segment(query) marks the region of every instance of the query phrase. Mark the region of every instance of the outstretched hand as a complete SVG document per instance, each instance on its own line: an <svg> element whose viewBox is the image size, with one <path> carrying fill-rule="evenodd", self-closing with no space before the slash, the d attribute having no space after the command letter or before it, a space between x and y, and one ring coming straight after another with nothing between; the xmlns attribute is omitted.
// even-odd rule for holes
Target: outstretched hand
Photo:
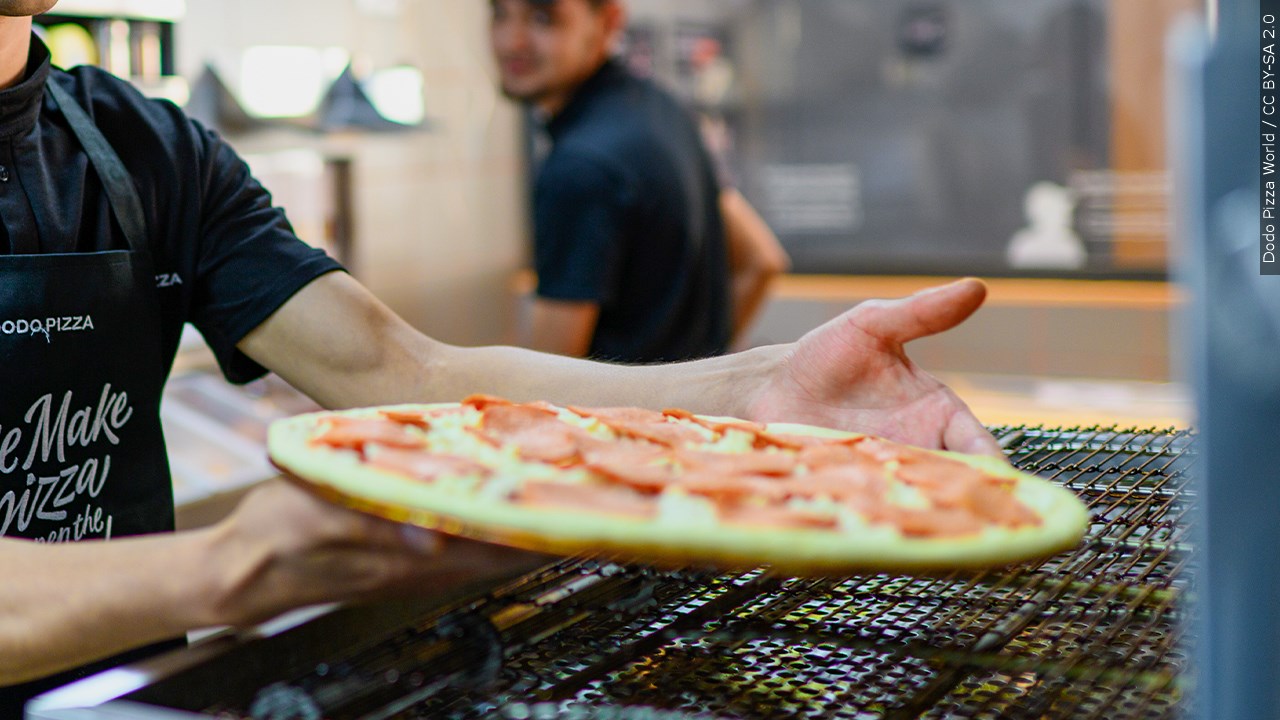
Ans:
<svg viewBox="0 0 1280 720"><path fill-rule="evenodd" d="M914 364L904 352L905 343L951 329L967 319L986 299L986 287L980 280L968 278L897 300L865 302L810 332L788 348L766 383L748 403L748 416L757 421L798 422L857 431L925 447L1000 456L1000 448L987 430L951 390Z"/></svg>
<svg viewBox="0 0 1280 720"><path fill-rule="evenodd" d="M510 572L510 567L529 562L529 554L490 544L456 538L446 538L412 526L388 521L329 503L296 484L282 480L265 483L249 494L232 515L209 531L212 548L210 569L221 577L218 596L210 599L216 607L209 624L249 625L302 605L378 597L409 592L417 595Z"/></svg>

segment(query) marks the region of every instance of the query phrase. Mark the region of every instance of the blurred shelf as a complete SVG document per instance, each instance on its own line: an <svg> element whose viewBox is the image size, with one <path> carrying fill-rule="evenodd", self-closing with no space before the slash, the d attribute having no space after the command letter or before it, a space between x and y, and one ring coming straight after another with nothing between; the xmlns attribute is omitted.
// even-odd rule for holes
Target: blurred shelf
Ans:
<svg viewBox="0 0 1280 720"><path fill-rule="evenodd" d="M186 0L61 0L50 14L72 16L156 20L160 21L177 21L185 15L186 7Z"/></svg>
<svg viewBox="0 0 1280 720"><path fill-rule="evenodd" d="M1183 302L1183 292L1175 285L1164 281L1019 278L982 278L988 289L987 306L1061 307L1090 307L1161 310L1176 307ZM955 280L958 276L912 275L844 275L786 274L777 278L770 289L772 299L849 303L872 298L888 299L902 297ZM530 269L517 271L509 280L508 291L514 295L532 293L536 285L536 276Z"/></svg>
<svg viewBox="0 0 1280 720"><path fill-rule="evenodd" d="M1163 309L1176 306L1182 302L1182 294L1176 286L1164 281L1015 278L983 278L989 289L987 305L1127 308L1132 309ZM846 301L865 298L890 298L901 297L956 279L946 276L808 275L793 274L780 277L771 290L777 298L828 301Z"/></svg>

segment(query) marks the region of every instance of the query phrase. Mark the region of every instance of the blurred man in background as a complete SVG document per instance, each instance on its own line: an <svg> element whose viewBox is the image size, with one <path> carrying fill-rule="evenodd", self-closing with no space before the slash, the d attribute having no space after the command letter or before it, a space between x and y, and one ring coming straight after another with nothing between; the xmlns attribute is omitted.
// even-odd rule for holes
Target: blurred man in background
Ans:
<svg viewBox="0 0 1280 720"><path fill-rule="evenodd" d="M528 104L545 127L553 146L537 173L533 195L535 266L538 278L529 343L538 350L624 362L675 361L724 353L760 308L772 278L787 268L788 259L765 223L734 189L722 189L694 118L675 98L651 82L631 75L610 53L627 22L622 0L492 0L491 40L504 95Z"/></svg>

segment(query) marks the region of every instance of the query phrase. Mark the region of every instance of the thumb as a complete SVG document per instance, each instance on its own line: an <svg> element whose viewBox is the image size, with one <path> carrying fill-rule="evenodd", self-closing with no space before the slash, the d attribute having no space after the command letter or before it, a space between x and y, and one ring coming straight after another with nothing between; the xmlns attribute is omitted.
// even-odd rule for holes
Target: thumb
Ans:
<svg viewBox="0 0 1280 720"><path fill-rule="evenodd" d="M928 289L898 300L867 303L859 307L864 309L856 313L856 322L863 331L882 340L901 344L951 329L970 317L983 303L987 294L987 286L978 278L964 278L945 285Z"/></svg>

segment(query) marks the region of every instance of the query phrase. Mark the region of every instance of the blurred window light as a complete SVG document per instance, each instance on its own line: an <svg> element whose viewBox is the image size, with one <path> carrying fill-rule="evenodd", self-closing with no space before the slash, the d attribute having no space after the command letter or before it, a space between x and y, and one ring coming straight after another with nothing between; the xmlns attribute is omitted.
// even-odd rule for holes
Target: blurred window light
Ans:
<svg viewBox="0 0 1280 720"><path fill-rule="evenodd" d="M250 115L266 118L301 117L314 112L330 82L338 75L349 59L348 53L340 48L317 48L293 46L253 46L244 50L241 63L240 101Z"/></svg>
<svg viewBox="0 0 1280 720"><path fill-rule="evenodd" d="M96 65L98 61L97 47L93 37L85 27L74 23L61 23L42 28L38 25L34 26L42 36L51 54L52 63L61 68L69 68L80 65Z"/></svg>
<svg viewBox="0 0 1280 720"><path fill-rule="evenodd" d="M406 125L418 125L425 120L424 83L421 72L416 68L409 66L397 66L376 71L360 84L380 115L389 120Z"/></svg>
<svg viewBox="0 0 1280 720"><path fill-rule="evenodd" d="M399 17L401 10L401 4L400 0L357 0L356 4L359 9L367 15L391 18L395 18Z"/></svg>
<svg viewBox="0 0 1280 720"><path fill-rule="evenodd" d="M321 60L323 65L327 82L331 82L343 73L352 61L351 54L345 49L341 47L327 47L320 50Z"/></svg>

